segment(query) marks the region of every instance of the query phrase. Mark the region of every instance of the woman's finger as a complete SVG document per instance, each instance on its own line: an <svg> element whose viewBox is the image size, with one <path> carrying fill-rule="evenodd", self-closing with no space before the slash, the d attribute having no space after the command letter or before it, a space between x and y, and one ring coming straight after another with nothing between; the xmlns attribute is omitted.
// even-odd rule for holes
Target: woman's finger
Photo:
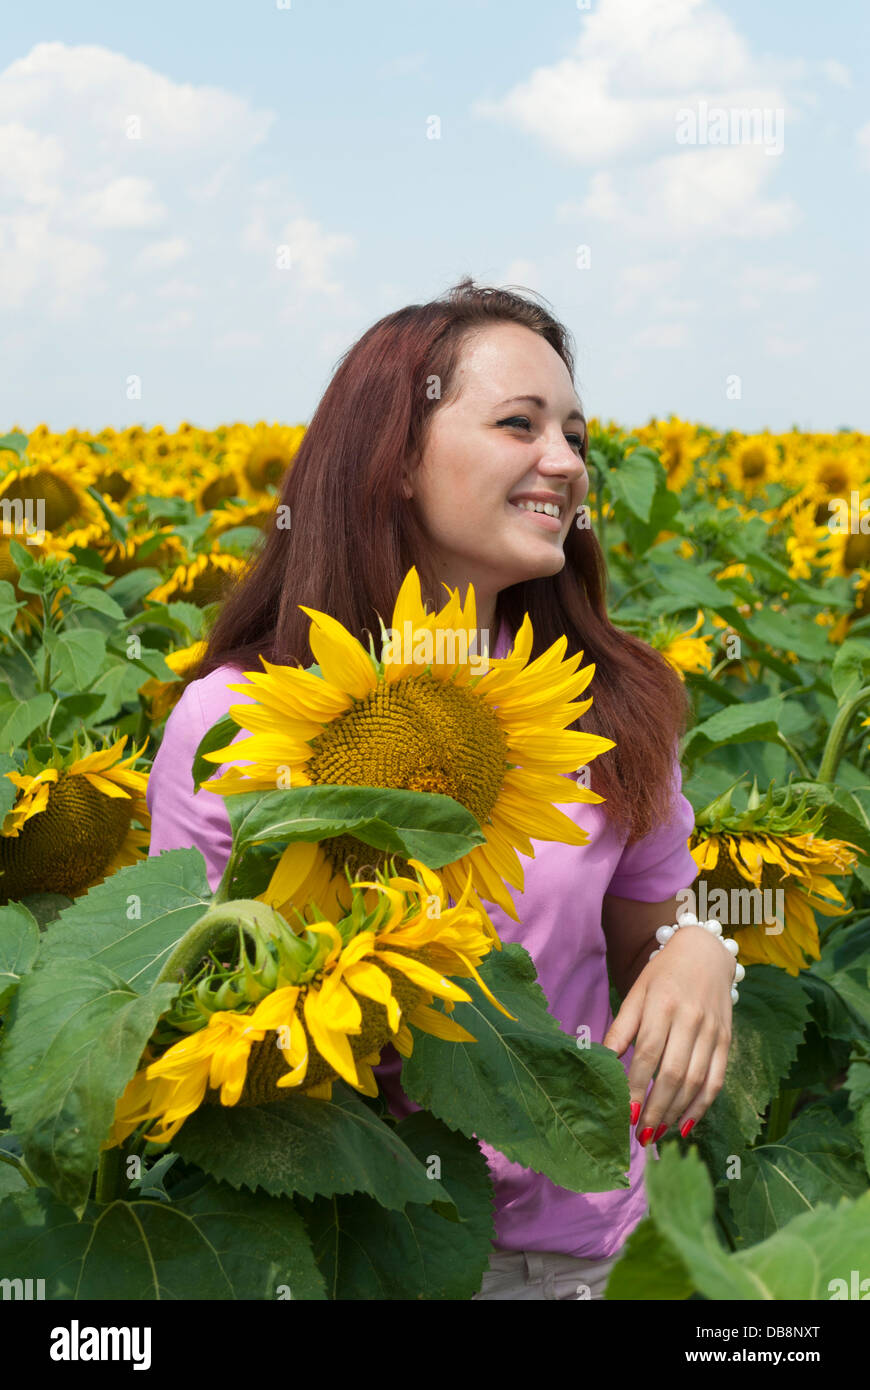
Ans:
<svg viewBox="0 0 870 1390"><path fill-rule="evenodd" d="M727 1035L716 1047L705 1079L695 1096L689 1101L679 1119L679 1126L681 1134L689 1119L694 1124L703 1116L712 1104L722 1087L725 1078L730 1049L730 1035Z"/></svg>
<svg viewBox="0 0 870 1390"><path fill-rule="evenodd" d="M687 1012L683 1008L672 1020L653 1088L647 1098L638 1121L637 1134L642 1143L648 1142L673 1111L675 1098L687 1086L687 1098L693 1097L702 1085L707 1071L709 1053L701 1070L696 1045L701 1023L694 1011Z"/></svg>

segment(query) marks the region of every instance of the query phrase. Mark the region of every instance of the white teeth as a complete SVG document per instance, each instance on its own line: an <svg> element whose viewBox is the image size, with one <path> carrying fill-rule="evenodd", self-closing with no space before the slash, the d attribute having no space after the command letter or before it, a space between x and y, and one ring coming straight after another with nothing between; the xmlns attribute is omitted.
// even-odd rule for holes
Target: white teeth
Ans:
<svg viewBox="0 0 870 1390"><path fill-rule="evenodd" d="M559 504L535 502L531 500L522 499L515 504L522 509L541 512L555 517L558 519L561 515L561 509Z"/></svg>

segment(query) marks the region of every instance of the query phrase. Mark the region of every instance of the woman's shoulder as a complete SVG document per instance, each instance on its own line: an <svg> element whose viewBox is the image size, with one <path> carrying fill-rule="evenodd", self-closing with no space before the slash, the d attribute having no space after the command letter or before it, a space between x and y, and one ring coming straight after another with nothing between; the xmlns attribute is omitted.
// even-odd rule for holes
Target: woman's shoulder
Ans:
<svg viewBox="0 0 870 1390"><path fill-rule="evenodd" d="M251 702L255 697L255 689L247 679L242 668L234 664L223 664L202 677L191 681L186 687L176 708L184 707L185 713L196 713L209 725L227 711L232 704ZM236 685L243 686L250 690L250 694L231 688Z"/></svg>

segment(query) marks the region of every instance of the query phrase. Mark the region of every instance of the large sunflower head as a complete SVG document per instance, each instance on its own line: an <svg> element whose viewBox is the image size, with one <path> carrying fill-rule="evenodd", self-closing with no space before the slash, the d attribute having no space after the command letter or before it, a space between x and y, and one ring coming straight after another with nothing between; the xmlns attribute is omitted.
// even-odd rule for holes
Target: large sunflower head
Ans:
<svg viewBox="0 0 870 1390"><path fill-rule="evenodd" d="M148 775L133 768L144 752L145 745L122 760L126 735L107 748L87 751L80 756L77 740L69 755L56 754L52 764L39 764L31 752L22 770L4 774L19 791L0 828L0 902L17 901L36 892L58 893L74 899L119 869L146 856L151 824L145 797Z"/></svg>
<svg viewBox="0 0 870 1390"><path fill-rule="evenodd" d="M292 908L296 924L255 901L224 904L212 913L211 949L202 955L204 919L194 930L198 967L185 978L178 998L153 1035L143 1063L119 1101L107 1147L121 1142L144 1121L157 1120L147 1138L166 1143L201 1103L259 1105L295 1092L329 1100L334 1082L341 1079L368 1096L378 1095L372 1068L389 1041L407 1058L413 1051L411 1025L444 1040L474 1042L474 1037L448 1016L456 1003L472 997L449 977L474 978L493 1005L512 1019L481 978L477 967L494 944L492 925L471 899L470 871L458 904L448 908L441 879L418 860L410 860L413 878L378 872L373 880L348 879L352 910L336 922L323 917L314 902ZM375 891L375 905L368 909L369 890Z"/></svg>
<svg viewBox="0 0 870 1390"><path fill-rule="evenodd" d="M745 810L737 810L731 803L736 784L699 813L688 846L700 872L692 890L703 899L700 909L722 921L724 933L738 941L740 964L767 963L778 965L794 976L820 957L819 940L814 908L826 915L838 915L846 910L847 902L828 876L849 874L857 861L857 845L820 835L825 810L808 811L805 792L798 802L789 790L784 799L776 799L772 782L764 799L754 783Z"/></svg>
<svg viewBox="0 0 870 1390"><path fill-rule="evenodd" d="M529 661L534 634L527 614L508 656L488 659L485 674L473 650L477 616L472 585L463 606L455 589L440 612L428 613L422 603L418 573L412 568L402 584L379 660L328 614L302 607L312 620L309 641L321 674L263 661L264 672L245 672L250 684L229 685L230 689L257 696L255 703L232 706L229 715L252 736L205 756L211 761L246 758L252 761L202 785L220 795L274 788L289 785L347 785L435 792L453 797L476 817L486 842L440 872L450 894L459 897L469 867L475 891L518 919L504 880L523 891L523 872L515 851L534 857L530 837L584 845L589 836L552 803L603 801L602 797L566 777L615 744L610 739L567 729L592 703L576 701L595 673L592 664L578 670L582 652L563 660L567 639L563 636L535 661ZM283 852L265 896L279 910L297 894L314 897L329 913L342 915L345 860L378 862L376 852L345 835L317 843L295 842Z"/></svg>

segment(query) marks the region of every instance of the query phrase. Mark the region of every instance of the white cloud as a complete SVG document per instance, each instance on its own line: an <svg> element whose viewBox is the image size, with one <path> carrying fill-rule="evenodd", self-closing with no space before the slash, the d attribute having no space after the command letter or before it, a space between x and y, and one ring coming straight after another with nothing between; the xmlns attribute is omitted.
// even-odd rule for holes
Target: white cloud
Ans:
<svg viewBox="0 0 870 1390"><path fill-rule="evenodd" d="M64 139L80 147L86 138L94 142L97 157L114 156L125 144L158 155L161 162L182 163L194 153L243 153L264 140L274 119L274 113L253 110L245 100L220 88L178 83L139 62L100 46L49 42L37 44L27 56L10 64L0 75L0 118L13 117L33 128L55 130L62 111ZM140 137L128 139L131 116L140 121Z"/></svg>
<svg viewBox="0 0 870 1390"><path fill-rule="evenodd" d="M82 196L73 207L71 216L82 225L96 229L118 229L147 227L166 218L166 209L157 198L155 188L151 181L143 178L128 176L114 179L95 192Z"/></svg>
<svg viewBox="0 0 870 1390"><path fill-rule="evenodd" d="M540 292L541 274L539 268L535 262L525 259L516 259L509 264L503 276L498 279L497 283L503 287L520 287Z"/></svg>
<svg viewBox="0 0 870 1390"><path fill-rule="evenodd" d="M79 309L89 296L105 288L105 281L100 273L106 265L106 254L98 247L50 227L45 212L0 217L0 305L8 309L22 307L36 292L48 307L52 318L65 317Z"/></svg>
<svg viewBox="0 0 870 1390"><path fill-rule="evenodd" d="M41 135L14 121L0 127L0 195L5 203L16 200L34 204L47 204L56 200L58 176L63 162L63 147L54 135Z"/></svg>
<svg viewBox="0 0 870 1390"><path fill-rule="evenodd" d="M478 101L474 113L518 127L538 140L562 159L591 169L582 213L609 223L624 223L632 214L638 227L654 216L665 234L763 235L784 228L792 211L789 203L765 199L764 187L776 168L776 160L755 161L764 141L770 147L788 108L781 81L786 68L756 59L728 17L709 0L601 0L584 20L572 54L551 65L537 68L498 101ZM704 102L709 112L726 111L729 144L714 144L714 135L689 146L680 142L686 111L701 113ZM740 131L740 112L766 113L770 129ZM644 202L630 210L627 199L626 166L642 189ZM740 231L734 228L739 205Z"/></svg>
<svg viewBox="0 0 870 1390"><path fill-rule="evenodd" d="M154 269L163 269L178 262L190 253L190 244L184 237L176 236L147 244L138 255L135 263L138 268L143 270Z"/></svg>
<svg viewBox="0 0 870 1390"><path fill-rule="evenodd" d="M114 303L133 305L136 277L170 268L198 247L198 280L231 292L238 259L239 227L246 208L264 236L270 227L285 230L269 242L292 241L295 255L295 286L334 297L343 288L330 273L332 261L356 245L351 238L329 232L306 213L305 205L287 196L284 179L251 181L246 157L266 139L275 117L228 90L176 81L142 63L101 46L43 42L0 72L0 307L21 307L53 319L109 289ZM191 300L207 291L172 279L157 294L163 298ZM159 333L187 327L188 318L162 319ZM216 220L211 204L219 196L229 211ZM243 294L251 288L244 267L237 288ZM163 226L168 233L156 240L151 229Z"/></svg>
<svg viewBox="0 0 870 1390"><path fill-rule="evenodd" d="M800 213L791 199L766 200L761 191L769 163L760 148L743 146L695 149L663 157L636 170L594 174L588 192L579 214L594 217L632 231L641 231L647 240L682 241L708 235L739 238L771 235L789 229Z"/></svg>
<svg viewBox="0 0 870 1390"><path fill-rule="evenodd" d="M856 141L859 147L859 150L861 162L864 167L870 168L870 122L868 122L856 132Z"/></svg>
<svg viewBox="0 0 870 1390"><path fill-rule="evenodd" d="M329 279L329 262L333 257L344 255L355 249L357 243L353 237L341 234L325 233L318 222L308 218L298 217L285 225L280 235L278 245L289 248L289 266L281 273L289 276L305 290L315 290L332 295L338 294L342 288L340 282Z"/></svg>
<svg viewBox="0 0 870 1390"><path fill-rule="evenodd" d="M240 329L228 331L218 336L215 340L213 346L215 350L222 351L236 352L240 350L244 351L261 348L263 344L263 335L259 332Z"/></svg>

